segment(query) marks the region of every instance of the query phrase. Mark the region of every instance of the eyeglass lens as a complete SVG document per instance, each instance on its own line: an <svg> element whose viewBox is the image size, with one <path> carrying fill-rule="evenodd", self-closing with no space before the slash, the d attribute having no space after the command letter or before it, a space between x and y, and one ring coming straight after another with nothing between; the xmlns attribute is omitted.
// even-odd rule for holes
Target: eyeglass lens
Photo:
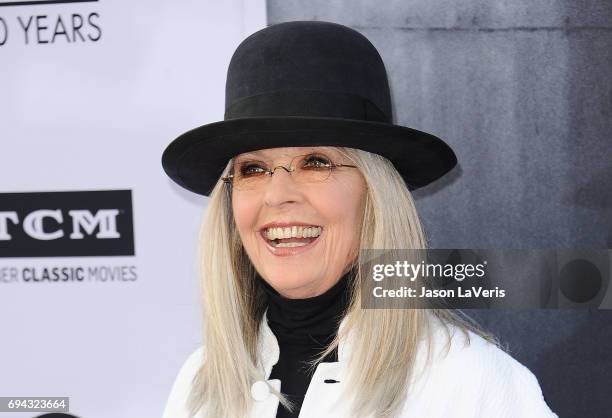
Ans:
<svg viewBox="0 0 612 418"><path fill-rule="evenodd" d="M233 182L235 188L254 188L265 183L277 169L289 171L292 176L294 181L303 183L318 182L325 181L329 176L334 166L329 157L322 154L317 153L297 156L292 159L288 166L278 165L270 169L270 163L259 160L250 159L237 162L234 167L234 175Z"/></svg>

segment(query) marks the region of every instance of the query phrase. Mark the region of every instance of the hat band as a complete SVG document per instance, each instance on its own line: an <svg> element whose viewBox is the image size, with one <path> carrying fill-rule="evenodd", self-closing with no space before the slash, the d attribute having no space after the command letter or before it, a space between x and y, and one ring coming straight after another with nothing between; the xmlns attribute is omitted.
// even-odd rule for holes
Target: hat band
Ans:
<svg viewBox="0 0 612 418"><path fill-rule="evenodd" d="M390 118L369 100L361 96L341 92L309 90L291 90L266 93L250 96L242 99L226 108L225 113L225 120L252 117L268 117L291 116L335 118L391 123Z"/></svg>

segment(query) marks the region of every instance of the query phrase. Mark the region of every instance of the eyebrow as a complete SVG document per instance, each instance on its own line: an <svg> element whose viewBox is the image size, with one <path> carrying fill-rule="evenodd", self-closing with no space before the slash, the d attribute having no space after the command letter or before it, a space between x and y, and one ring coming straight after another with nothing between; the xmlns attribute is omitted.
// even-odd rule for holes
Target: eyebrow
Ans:
<svg viewBox="0 0 612 418"><path fill-rule="evenodd" d="M266 158L258 154L245 153L245 154L238 156L234 157L232 161L233 161L233 164L238 164L249 161L266 161Z"/></svg>
<svg viewBox="0 0 612 418"><path fill-rule="evenodd" d="M307 155L312 153L316 153L318 152L330 155L332 157L334 156L334 152L332 150L326 149L319 149L316 147L309 147L309 150L301 152L301 153L296 155L296 156L301 155ZM250 152L246 152L239 156L235 157L236 159L245 158L267 158L263 156L262 157L261 153L257 154L258 151L254 151Z"/></svg>

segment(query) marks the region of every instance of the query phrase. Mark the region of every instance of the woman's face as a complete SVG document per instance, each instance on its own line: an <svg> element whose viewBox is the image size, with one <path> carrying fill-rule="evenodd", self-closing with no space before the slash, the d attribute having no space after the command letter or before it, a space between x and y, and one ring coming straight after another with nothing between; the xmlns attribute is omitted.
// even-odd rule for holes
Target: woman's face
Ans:
<svg viewBox="0 0 612 418"><path fill-rule="evenodd" d="M246 252L259 274L282 295L288 298L305 298L319 295L334 285L355 256L359 246L360 227L367 185L357 168L341 167L334 170L326 181L311 183L296 183L290 173L281 168L276 169L273 175L264 179L262 184L254 189L241 190L234 188L232 192L232 207L237 228ZM333 164L352 164L333 147L288 147L267 149L241 154L234 159L236 173L257 161L258 166L263 162L268 169L282 165L288 167L293 157L312 153L327 157ZM320 229L320 235L314 239L308 235L315 235ZM292 164L297 165L298 157Z"/></svg>

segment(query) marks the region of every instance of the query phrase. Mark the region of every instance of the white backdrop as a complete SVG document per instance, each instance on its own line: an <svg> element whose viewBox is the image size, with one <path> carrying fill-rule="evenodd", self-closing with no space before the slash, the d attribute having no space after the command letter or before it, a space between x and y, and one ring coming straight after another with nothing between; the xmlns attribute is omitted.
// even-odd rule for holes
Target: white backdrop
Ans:
<svg viewBox="0 0 612 418"><path fill-rule="evenodd" d="M183 131L223 118L224 84L229 57L242 39L265 26L265 0L189 1L102 0L59 4L9 5L0 0L0 203L0 213L11 212L22 197L6 193L77 191L131 190L135 255L110 256L6 257L8 245L18 245L5 237L24 236L21 223L6 222L0 258L0 314L2 318L0 354L0 396L70 396L70 412L82 418L160 417L174 379L184 360L201 342L195 242L207 199L176 187L162 172L161 155L166 145ZM107 275L90 275L83 281L44 280L45 267L78 267L105 270ZM120 279L109 278L122 266L129 272ZM0 414L4 417L30 417L43 413ZM44 198L37 208L53 210L57 207L44 207Z"/></svg>

